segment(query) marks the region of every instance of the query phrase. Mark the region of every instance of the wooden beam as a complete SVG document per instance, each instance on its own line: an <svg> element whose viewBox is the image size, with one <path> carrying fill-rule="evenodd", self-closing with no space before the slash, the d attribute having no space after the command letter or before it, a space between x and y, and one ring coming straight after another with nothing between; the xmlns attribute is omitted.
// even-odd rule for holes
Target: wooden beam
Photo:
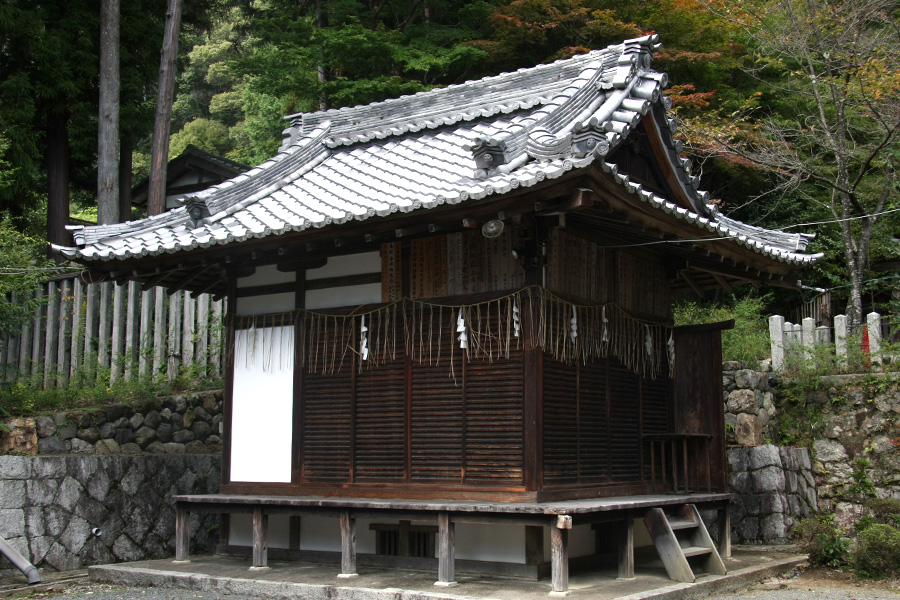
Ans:
<svg viewBox="0 0 900 600"><path fill-rule="evenodd" d="M719 553L722 558L731 558L731 532L730 505L730 501L724 501L718 511L718 525L719 529L718 536L718 549Z"/></svg>
<svg viewBox="0 0 900 600"><path fill-rule="evenodd" d="M340 578L353 578L358 576L357 571L356 542L356 519L351 516L349 510L341 510L340 515L341 547L341 573L337 576Z"/></svg>
<svg viewBox="0 0 900 600"><path fill-rule="evenodd" d="M712 276L719 285L728 293L733 293L733 289L729 283L720 275L716 273L711 273Z"/></svg>
<svg viewBox="0 0 900 600"><path fill-rule="evenodd" d="M381 272L376 273L372 273L342 276L318 279L308 279L306 283L306 289L309 290L323 289L356 285L372 284L381 282Z"/></svg>
<svg viewBox="0 0 900 600"><path fill-rule="evenodd" d="M449 512L439 512L437 517L438 525L438 581L433 585L441 587L450 587L456 585L455 578L455 546L454 523L451 521Z"/></svg>
<svg viewBox="0 0 900 600"><path fill-rule="evenodd" d="M190 562L189 556L190 536L190 512L180 503L176 503L175 534L175 563L182 563Z"/></svg>
<svg viewBox="0 0 900 600"><path fill-rule="evenodd" d="M253 542L252 553L252 565L251 570L256 570L267 569L267 546L268 524L268 515L263 512L262 507L258 506L254 507L252 519Z"/></svg>
<svg viewBox="0 0 900 600"><path fill-rule="evenodd" d="M703 289L697 285L697 284L688 273L689 269L683 269L678 272L681 279L685 281L698 297L699 299L703 298L705 294Z"/></svg>
<svg viewBox="0 0 900 600"><path fill-rule="evenodd" d="M569 594L568 585L569 572L568 557L568 530L571 526L571 516L559 515L568 519L568 528L564 519L555 519L550 528L551 532L551 595L565 595Z"/></svg>

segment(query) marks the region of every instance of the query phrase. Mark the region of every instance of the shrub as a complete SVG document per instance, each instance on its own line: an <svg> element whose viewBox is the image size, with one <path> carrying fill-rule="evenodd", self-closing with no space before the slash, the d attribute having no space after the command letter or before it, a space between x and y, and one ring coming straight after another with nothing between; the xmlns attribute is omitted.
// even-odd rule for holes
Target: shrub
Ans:
<svg viewBox="0 0 900 600"><path fill-rule="evenodd" d="M900 498L878 498L867 501L865 506L870 512L874 523L887 524L896 527L900 527Z"/></svg>
<svg viewBox="0 0 900 600"><path fill-rule="evenodd" d="M894 576L900 574L900 531L894 527L881 523L876 523L870 525L859 533L857 548L854 554L854 566L857 574L868 577L875 577Z"/></svg>
<svg viewBox="0 0 900 600"><path fill-rule="evenodd" d="M850 540L841 536L841 532L835 527L833 515L821 515L816 519L803 519L795 529L795 534L800 540L803 548L809 555L810 562L815 565L831 567L840 567L848 562Z"/></svg>
<svg viewBox="0 0 900 600"><path fill-rule="evenodd" d="M674 308L674 321L677 326L719 322L735 319L734 329L722 331L722 342L723 360L744 361L760 361L770 356L770 344L767 318L764 313L768 296L757 297L752 292L744 297L734 296L724 302L716 303L700 303L688 301L679 301Z"/></svg>

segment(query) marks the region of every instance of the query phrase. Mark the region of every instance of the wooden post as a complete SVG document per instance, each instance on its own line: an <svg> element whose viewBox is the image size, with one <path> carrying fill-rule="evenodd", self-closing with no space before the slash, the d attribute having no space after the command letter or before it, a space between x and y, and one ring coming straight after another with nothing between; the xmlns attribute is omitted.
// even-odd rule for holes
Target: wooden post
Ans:
<svg viewBox="0 0 900 600"><path fill-rule="evenodd" d="M29 367L28 362L30 359L32 338L31 325L31 321L26 321L21 325L18 364L18 380L25 380Z"/></svg>
<svg viewBox="0 0 900 600"><path fill-rule="evenodd" d="M208 365L209 360L208 351L209 325L209 310L210 298L208 294L202 294L196 300L196 320L197 340L195 352L194 362L197 366L198 372L201 376L206 376L209 370Z"/></svg>
<svg viewBox="0 0 900 600"><path fill-rule="evenodd" d="M73 281L73 299L72 322L72 330L70 352L70 377L75 378L79 376L79 370L83 364L83 355L85 331L84 312L83 305L85 301L85 285L77 276Z"/></svg>
<svg viewBox="0 0 900 600"><path fill-rule="evenodd" d="M131 381L134 375L134 368L140 343L138 331L140 322L139 317L139 283L131 281L128 284L125 326L124 376L125 381ZM144 306L140 306L141 311Z"/></svg>
<svg viewBox="0 0 900 600"><path fill-rule="evenodd" d="M60 282L59 323L56 361L57 369L57 387L65 387L69 382L70 354L70 338L73 326L72 319L72 281L67 279Z"/></svg>
<svg viewBox="0 0 900 600"><path fill-rule="evenodd" d="M267 552L268 516L263 512L262 507L255 507L253 514L252 521L253 539L252 570L267 569Z"/></svg>
<svg viewBox="0 0 900 600"><path fill-rule="evenodd" d="M113 311L111 333L110 383L113 383L122 378L124 362L126 360L124 356L125 336L126 291L124 287L117 285L114 288Z"/></svg>
<svg viewBox="0 0 900 600"><path fill-rule="evenodd" d="M183 321L182 326L181 363L183 368L187 369L192 365L194 354L195 316L195 300L191 298L188 291L183 292L182 307L182 311Z"/></svg>
<svg viewBox="0 0 900 600"><path fill-rule="evenodd" d="M34 323L32 329L32 349L30 369L30 373L34 384L38 374L43 356L42 355L44 317L44 306L39 303L35 310ZM36 294L38 299L44 298L44 290L42 286L37 289Z"/></svg>
<svg viewBox="0 0 900 600"><path fill-rule="evenodd" d="M340 514L341 548L341 573L337 576L340 578L350 578L357 577L356 556L356 523L355 518L352 518L348 510L342 510Z"/></svg>
<svg viewBox="0 0 900 600"><path fill-rule="evenodd" d="M152 343L152 334L151 336L154 298L154 289L150 289L142 292L141 297L139 334L138 341L139 348L138 355L138 374L139 378L144 379L149 377L151 373L152 361L150 354L151 350L156 351Z"/></svg>
<svg viewBox="0 0 900 600"><path fill-rule="evenodd" d="M190 533L190 512L183 506L179 502L176 506L175 537L175 563L181 563L190 562L189 555Z"/></svg>
<svg viewBox="0 0 900 600"><path fill-rule="evenodd" d="M631 510L625 510L624 518L620 526L618 540L618 568L617 579L634 579L634 518Z"/></svg>
<svg viewBox="0 0 900 600"><path fill-rule="evenodd" d="M722 558L731 558L731 532L730 509L730 502L726 500L718 510L718 525L719 529L718 542L718 549L719 553Z"/></svg>
<svg viewBox="0 0 900 600"><path fill-rule="evenodd" d="M210 367L210 375L219 376L223 375L222 358L222 352L224 336L224 319L223 321L224 304L224 300L219 300L212 303L212 323L210 333L210 357L209 361Z"/></svg>
<svg viewBox="0 0 900 600"><path fill-rule="evenodd" d="M439 512L437 517L438 525L438 581L435 582L434 586L449 587L457 585L455 581L455 543L454 524L450 519L450 514L447 512Z"/></svg>
<svg viewBox="0 0 900 600"><path fill-rule="evenodd" d="M165 300L166 296L163 289L158 287L151 290L155 295L153 336L153 356L152 369L151 373L154 378L159 375L165 362L166 336L166 305Z"/></svg>
<svg viewBox="0 0 900 600"><path fill-rule="evenodd" d="M178 374L179 370L178 357L180 346L180 336L181 330L180 326L181 308L181 294L175 292L169 298L168 330L167 349L167 376L170 381L174 379Z"/></svg>
<svg viewBox="0 0 900 600"><path fill-rule="evenodd" d="M572 526L571 516L565 515L558 515L551 526L551 582L552 588L551 595L568 595L568 590L568 531Z"/></svg>
<svg viewBox="0 0 900 600"><path fill-rule="evenodd" d="M49 282L47 285L47 293L49 297L45 338L44 372L43 389L48 390L51 386L51 380L55 387L56 379L52 370L56 367L55 363L58 345L59 312L60 304L60 294L55 282Z"/></svg>
<svg viewBox="0 0 900 600"><path fill-rule="evenodd" d="M113 284L109 282L102 282L100 286L99 325L98 332L98 350L97 363L101 366L110 367L110 314L111 298L113 291Z"/></svg>
<svg viewBox="0 0 900 600"><path fill-rule="evenodd" d="M97 358L93 351L94 347L95 333L97 330L99 298L99 285L91 283L86 286L85 299L85 312L84 343L82 359L86 378L92 379L95 374L95 367L97 363Z"/></svg>

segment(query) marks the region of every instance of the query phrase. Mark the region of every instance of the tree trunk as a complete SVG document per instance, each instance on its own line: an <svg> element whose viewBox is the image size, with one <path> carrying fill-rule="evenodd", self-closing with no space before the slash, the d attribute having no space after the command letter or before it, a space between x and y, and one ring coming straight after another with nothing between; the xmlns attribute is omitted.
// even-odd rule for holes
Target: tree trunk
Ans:
<svg viewBox="0 0 900 600"><path fill-rule="evenodd" d="M119 192L118 205L119 221L123 222L130 220L131 214L131 206L132 198L131 194L132 180L133 156L133 137L132 132L126 130L121 133L120 151L119 160Z"/></svg>
<svg viewBox="0 0 900 600"><path fill-rule="evenodd" d="M319 102L319 109L324 111L330 109L330 101L327 94L324 89L323 84L329 80L328 68L321 62L317 67L317 80L320 85ZM328 26L328 21L327 14L323 8L321 0L316 1L316 28L323 29Z"/></svg>
<svg viewBox="0 0 900 600"><path fill-rule="evenodd" d="M170 121L174 92L177 51L182 9L182 0L168 0L165 30L161 56L157 103L151 159L151 169L149 183L148 212L150 216L160 214L165 210L166 184L166 175L168 156Z"/></svg>
<svg viewBox="0 0 900 600"><path fill-rule="evenodd" d="M69 169L68 112L58 114L50 114L47 118L47 166L48 188L48 212L47 225L48 241L53 244L70 246L74 242L65 227L69 222Z"/></svg>
<svg viewBox="0 0 900 600"><path fill-rule="evenodd" d="M98 223L104 224L120 222L119 207L119 178L118 174L119 126L119 103L120 89L119 66L119 0L101 0L101 13L99 95L98 146Z"/></svg>

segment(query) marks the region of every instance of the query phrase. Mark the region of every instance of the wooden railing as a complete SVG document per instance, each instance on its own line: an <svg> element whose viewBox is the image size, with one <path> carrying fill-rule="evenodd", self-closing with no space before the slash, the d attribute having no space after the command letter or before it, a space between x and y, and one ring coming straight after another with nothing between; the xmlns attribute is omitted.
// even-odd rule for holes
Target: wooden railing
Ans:
<svg viewBox="0 0 900 600"><path fill-rule="evenodd" d="M84 283L79 276L72 274L55 278L34 293L43 299L35 311L34 318L22 325L18 334L0 338L0 380L6 383L27 382L47 389L65 387L75 380L101 380L108 377L111 384L121 380L129 381L138 378L165 377L171 380L182 373L215 377L222 375L224 329L223 324L224 300L215 301L207 294L194 297L189 293L157 287L144 290L134 281L118 285L112 282Z"/></svg>

